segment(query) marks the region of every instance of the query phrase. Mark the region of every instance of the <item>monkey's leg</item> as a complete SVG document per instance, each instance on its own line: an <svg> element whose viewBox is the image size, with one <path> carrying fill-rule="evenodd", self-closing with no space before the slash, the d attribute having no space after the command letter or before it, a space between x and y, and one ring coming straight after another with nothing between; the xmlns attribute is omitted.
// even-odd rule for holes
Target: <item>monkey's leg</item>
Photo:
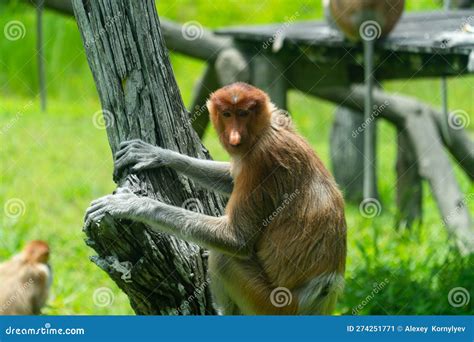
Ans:
<svg viewBox="0 0 474 342"><path fill-rule="evenodd" d="M219 281L219 276L211 276L212 285L211 286L212 295L218 312L223 315L242 315L242 314L239 308L226 291L225 287L220 279Z"/></svg>
<svg viewBox="0 0 474 342"><path fill-rule="evenodd" d="M219 271L225 267L226 267L226 257L220 253L214 251L210 251L208 264L210 277L211 279L211 284L210 284L212 296L219 312L224 315L240 315L242 314L236 303L232 300L226 288L221 275Z"/></svg>
<svg viewBox="0 0 474 342"><path fill-rule="evenodd" d="M287 289L283 289L284 293L278 293L279 290L274 291L277 286L272 286L268 281L264 272L258 263L249 259L239 259L226 255L222 255L217 272L224 287L231 298L241 310L243 314L250 315L295 315L298 311L298 307L297 298Z"/></svg>

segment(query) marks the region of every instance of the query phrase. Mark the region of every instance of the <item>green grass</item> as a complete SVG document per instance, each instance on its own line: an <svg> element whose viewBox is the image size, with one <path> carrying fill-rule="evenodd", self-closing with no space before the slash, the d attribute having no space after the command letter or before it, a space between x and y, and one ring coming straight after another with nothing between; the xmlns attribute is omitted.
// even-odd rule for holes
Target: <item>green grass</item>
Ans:
<svg viewBox="0 0 474 342"><path fill-rule="evenodd" d="M105 131L94 127L93 116L100 106L74 21L51 13L46 13L46 51L49 100L48 113L41 113L36 95L36 63L34 55L34 12L26 6L1 4L0 29L10 20L21 20L27 29L23 40L12 42L0 37L0 201L2 205L12 198L18 198L24 203L25 213L16 219L3 215L0 224L0 260L5 259L17 251L30 239L45 239L51 243L54 278L50 306L45 310L45 314L132 314L127 298L102 271L88 260L93 251L84 244L81 229L84 211L91 200L113 191L114 185L111 179L112 161ZM373 219L363 219L356 204L347 203L348 239L348 259L346 291L338 306L338 313L350 313L358 306L358 314L473 314L472 302L459 309L448 304L448 292L455 287L464 287L473 293L474 275L474 259L458 255L452 246L428 187L424 188L424 224L405 231L395 230L395 180L396 132L390 124L382 121L379 126L379 187L383 209L381 215ZM309 19L322 16L319 4L302 10L303 1L282 2L270 1L259 4L250 1L226 2L188 0L173 5L162 2L158 7L160 14L179 21L197 20L208 27L282 21L296 11L301 11L298 19ZM308 139L325 163L329 165L329 136L334 105L291 91L289 105L299 131ZM440 105L439 80L400 81L383 84L385 89L411 95L436 106ZM173 54L172 63L185 103L189 104L193 87L204 67L203 63ZM466 110L474 123L474 77L463 77L449 80L451 109ZM103 307L94 304L94 292L102 287L110 288L114 296L113 304ZM215 159L227 159L214 134L210 131L203 140ZM457 167L456 175L464 194L474 194L474 186ZM433 0L410 2L410 9L436 8ZM467 128L473 138L474 128L473 123ZM467 204L472 214L474 205L471 199ZM375 296L369 297L375 288L381 288ZM259 15L251 15L257 8Z"/></svg>

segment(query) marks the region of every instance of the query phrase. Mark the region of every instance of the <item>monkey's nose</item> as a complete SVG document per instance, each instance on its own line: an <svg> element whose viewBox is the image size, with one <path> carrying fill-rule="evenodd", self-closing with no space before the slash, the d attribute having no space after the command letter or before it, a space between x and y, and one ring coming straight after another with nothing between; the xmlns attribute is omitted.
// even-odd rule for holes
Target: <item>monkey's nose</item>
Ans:
<svg viewBox="0 0 474 342"><path fill-rule="evenodd" d="M234 131L233 130L230 134L229 139L229 144L234 147L236 147L240 145L241 143L241 137L239 133L240 132Z"/></svg>

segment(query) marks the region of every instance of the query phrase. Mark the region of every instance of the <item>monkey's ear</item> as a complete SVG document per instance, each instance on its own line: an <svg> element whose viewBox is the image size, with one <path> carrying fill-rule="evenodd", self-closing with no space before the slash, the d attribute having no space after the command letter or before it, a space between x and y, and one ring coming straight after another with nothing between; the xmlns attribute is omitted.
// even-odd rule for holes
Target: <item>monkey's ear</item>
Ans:
<svg viewBox="0 0 474 342"><path fill-rule="evenodd" d="M206 106L208 111L210 114L215 112L215 107L213 101L210 100L212 99L208 99L206 102Z"/></svg>
<svg viewBox="0 0 474 342"><path fill-rule="evenodd" d="M208 108L209 116L210 120L214 126L214 128L217 124L218 120L218 114L215 101L211 98L206 101L207 110Z"/></svg>

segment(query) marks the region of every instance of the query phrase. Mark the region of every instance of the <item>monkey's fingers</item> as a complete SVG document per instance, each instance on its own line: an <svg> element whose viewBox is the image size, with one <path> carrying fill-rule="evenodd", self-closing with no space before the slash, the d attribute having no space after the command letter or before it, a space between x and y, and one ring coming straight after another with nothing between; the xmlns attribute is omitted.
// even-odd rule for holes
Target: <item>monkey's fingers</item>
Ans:
<svg viewBox="0 0 474 342"><path fill-rule="evenodd" d="M99 204L92 205L87 209L85 214L87 218L87 216L92 214L96 211L99 210L104 207L105 204L101 203L97 203Z"/></svg>
<svg viewBox="0 0 474 342"><path fill-rule="evenodd" d="M119 159L114 162L114 169L116 174L120 174L123 170L125 168L132 164L135 164L141 161L141 155L128 153L124 155Z"/></svg>
<svg viewBox="0 0 474 342"><path fill-rule="evenodd" d="M136 164L131 168L131 170L134 174L135 173L139 172L143 170L145 170L151 166L151 163L149 162L140 162Z"/></svg>
<svg viewBox="0 0 474 342"><path fill-rule="evenodd" d="M102 208L89 212L85 215L84 222L83 230L86 231L90 228L93 223L98 224L98 223L103 215L102 214L105 210L105 208Z"/></svg>
<svg viewBox="0 0 474 342"><path fill-rule="evenodd" d="M121 157L125 154L127 153L132 149L134 149L139 150L141 146L139 145L132 144L125 146L117 151L115 155L115 159L119 159Z"/></svg>
<svg viewBox="0 0 474 342"><path fill-rule="evenodd" d="M139 139L130 139L132 140L127 140L120 143L119 148L121 149L127 146L135 143L142 144L146 144L143 140Z"/></svg>
<svg viewBox="0 0 474 342"><path fill-rule="evenodd" d="M98 210L86 216L85 222L84 225L84 229L86 229L92 225L93 224L98 224L107 212L107 209L105 208Z"/></svg>

